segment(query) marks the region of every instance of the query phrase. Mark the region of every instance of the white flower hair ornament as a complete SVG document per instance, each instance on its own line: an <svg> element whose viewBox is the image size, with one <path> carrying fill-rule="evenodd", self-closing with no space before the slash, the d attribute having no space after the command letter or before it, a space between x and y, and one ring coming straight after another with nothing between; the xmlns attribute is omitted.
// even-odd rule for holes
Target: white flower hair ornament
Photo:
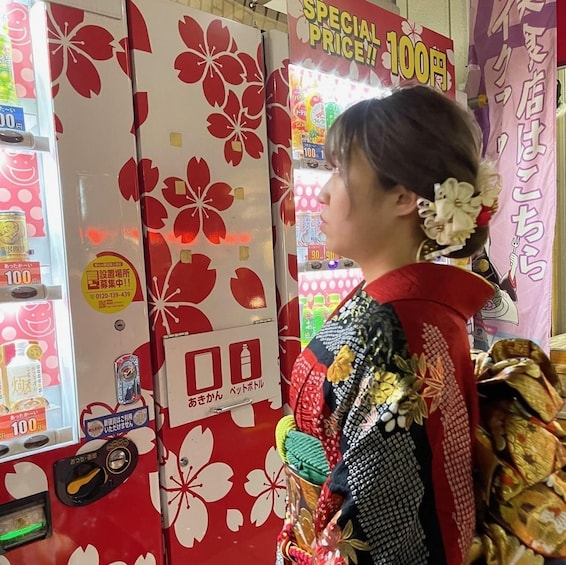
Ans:
<svg viewBox="0 0 566 565"><path fill-rule="evenodd" d="M454 178L449 178L442 183L438 183L434 185L435 198L433 202L425 198L419 198L417 202L419 216L423 219L423 230L429 239L434 241L443 248L426 253L424 260L431 260L441 256L445 256L462 249L466 241L474 232L477 227L485 227L497 209L498 197L501 187L499 177L490 166L481 162L477 182L479 193L474 196L475 187L466 182L459 182Z"/></svg>

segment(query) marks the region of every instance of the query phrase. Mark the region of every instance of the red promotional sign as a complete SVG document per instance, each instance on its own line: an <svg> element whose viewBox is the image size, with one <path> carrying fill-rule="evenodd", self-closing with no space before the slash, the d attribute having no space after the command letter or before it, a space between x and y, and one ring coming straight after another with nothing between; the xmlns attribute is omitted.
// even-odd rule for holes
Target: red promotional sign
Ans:
<svg viewBox="0 0 566 565"><path fill-rule="evenodd" d="M39 408L0 416L0 440L5 441L19 437L26 436L31 434L45 431L47 427L46 412L45 408Z"/></svg>
<svg viewBox="0 0 566 565"><path fill-rule="evenodd" d="M290 62L303 67L315 69L320 72L371 84L389 86L408 81L433 85L445 92L453 95L455 91L452 40L363 0L288 0L288 15L290 42Z"/></svg>

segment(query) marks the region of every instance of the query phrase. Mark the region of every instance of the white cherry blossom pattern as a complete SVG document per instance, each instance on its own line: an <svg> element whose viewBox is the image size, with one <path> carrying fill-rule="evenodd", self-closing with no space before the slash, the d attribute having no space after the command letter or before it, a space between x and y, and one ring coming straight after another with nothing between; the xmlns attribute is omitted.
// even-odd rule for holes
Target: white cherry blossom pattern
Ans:
<svg viewBox="0 0 566 565"><path fill-rule="evenodd" d="M103 565L100 561L100 557L97 548L89 544L85 548L79 547L74 551L69 560L67 565ZM136 560L133 565L156 565L156 558L150 553L139 556ZM116 561L109 564L110 565L129 565L122 561ZM3 565L1 561L0 560L0 565Z"/></svg>
<svg viewBox="0 0 566 565"><path fill-rule="evenodd" d="M401 27L404 34L409 37L412 43L415 45L422 40L421 35L423 31L423 27L416 23L408 20L404 20L401 24Z"/></svg>
<svg viewBox="0 0 566 565"><path fill-rule="evenodd" d="M288 0L287 4L288 14L297 21L295 23L297 37L304 43L309 42L309 24L304 14L303 0Z"/></svg>
<svg viewBox="0 0 566 565"><path fill-rule="evenodd" d="M20 499L41 492L48 491L48 482L46 474L42 468L30 462L23 462L14 464L14 473L6 473L4 480L6 489L11 496L16 499Z"/></svg>
<svg viewBox="0 0 566 565"><path fill-rule="evenodd" d="M250 520L257 528L265 523L272 511L280 518L284 518L286 488L284 472L281 460L275 447L271 447L267 453L265 460L265 469L256 469L250 472L247 477L247 481L244 486L247 493L256 499L251 511Z"/></svg>
<svg viewBox="0 0 566 565"><path fill-rule="evenodd" d="M243 516L240 510L236 509L227 509L226 523L231 532L235 532L239 531L239 530L243 524L244 520Z"/></svg>
<svg viewBox="0 0 566 565"><path fill-rule="evenodd" d="M173 528L178 541L184 547L192 548L195 543L203 540L208 530L208 511L205 503L220 501L231 490L233 471L227 464L219 462L210 462L214 445L212 430L197 426L188 433L181 446L178 456L170 451L162 471L164 482L161 490L165 528Z"/></svg>

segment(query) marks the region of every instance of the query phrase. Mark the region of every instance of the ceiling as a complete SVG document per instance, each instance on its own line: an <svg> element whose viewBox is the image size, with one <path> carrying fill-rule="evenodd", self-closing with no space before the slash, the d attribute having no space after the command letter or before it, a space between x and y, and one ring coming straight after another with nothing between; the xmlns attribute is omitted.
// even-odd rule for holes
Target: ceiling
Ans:
<svg viewBox="0 0 566 565"><path fill-rule="evenodd" d="M262 5L266 6L264 7L283 13L287 14L287 0L270 0Z"/></svg>

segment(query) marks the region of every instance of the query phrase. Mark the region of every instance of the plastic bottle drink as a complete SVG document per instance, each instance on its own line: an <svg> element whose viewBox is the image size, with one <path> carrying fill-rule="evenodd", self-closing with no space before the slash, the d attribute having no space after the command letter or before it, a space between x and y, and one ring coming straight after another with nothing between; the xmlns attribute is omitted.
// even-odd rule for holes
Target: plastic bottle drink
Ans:
<svg viewBox="0 0 566 565"><path fill-rule="evenodd" d="M309 307L307 302L304 306L302 311L301 328L301 344L304 348L310 342L315 335L313 310Z"/></svg>
<svg viewBox="0 0 566 565"><path fill-rule="evenodd" d="M6 367L6 378L11 411L15 412L31 408L35 403L35 399L42 399L43 388L41 364L39 360L41 353L41 349L36 345L30 345L28 341L24 340L17 340L15 343L15 354Z"/></svg>
<svg viewBox="0 0 566 565"><path fill-rule="evenodd" d="M14 104L18 101L12 63L12 50L11 41L8 32L8 24L6 14L0 20L0 102L6 104Z"/></svg>
<svg viewBox="0 0 566 565"><path fill-rule="evenodd" d="M341 301L341 297L339 293L333 293L328 296L328 305L329 315L333 313L338 306L340 305Z"/></svg>
<svg viewBox="0 0 566 565"><path fill-rule="evenodd" d="M305 97L306 121L306 125L309 141L316 144L323 144L325 139L326 127L326 121L324 103L321 93L317 90L311 90Z"/></svg>
<svg viewBox="0 0 566 565"><path fill-rule="evenodd" d="M325 297L321 294L316 294L313 299L313 317L315 333L321 330L324 325L329 313L325 301Z"/></svg>

